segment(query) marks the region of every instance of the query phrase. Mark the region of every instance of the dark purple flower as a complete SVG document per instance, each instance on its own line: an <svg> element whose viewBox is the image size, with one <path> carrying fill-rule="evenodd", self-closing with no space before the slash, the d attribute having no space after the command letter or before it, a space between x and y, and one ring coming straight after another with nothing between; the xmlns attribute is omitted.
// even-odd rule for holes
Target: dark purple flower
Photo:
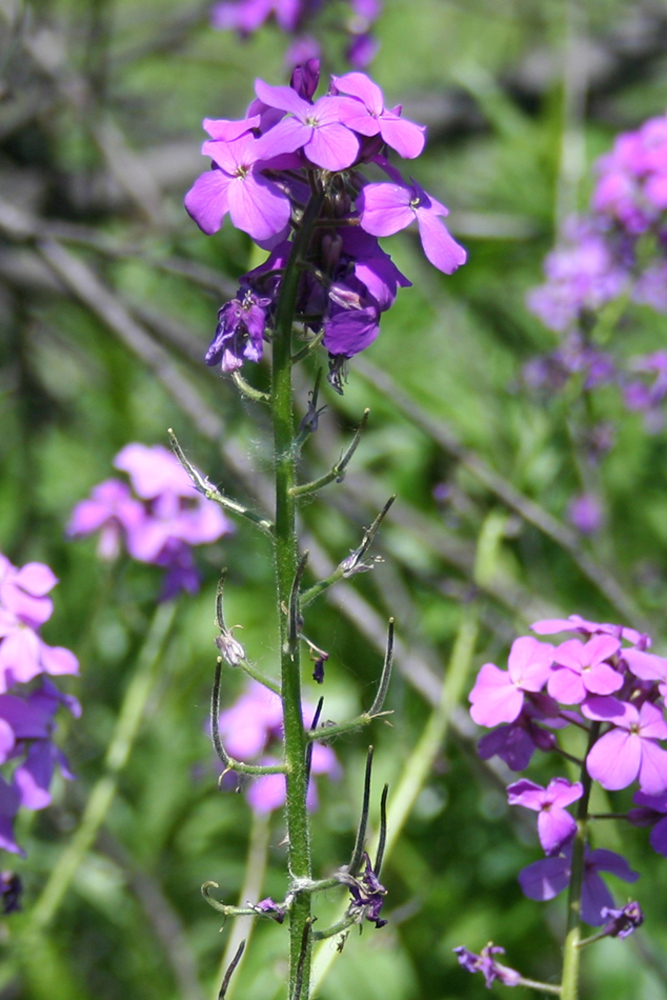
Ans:
<svg viewBox="0 0 667 1000"><path fill-rule="evenodd" d="M631 870L626 860L614 852L603 849L591 850L586 846L581 901L581 915L583 920L592 926L599 926L605 922L601 912L605 908L613 908L613 898L598 872L607 872L627 882L634 882L639 878L639 874ZM563 855L540 860L524 868L519 875L519 882L524 893L528 898L540 901L552 900L569 885L571 874L571 852L567 851Z"/></svg>
<svg viewBox="0 0 667 1000"><path fill-rule="evenodd" d="M538 812L538 832L541 845L547 855L557 854L576 832L576 823L573 817L565 811L565 807L580 799L583 793L583 785L579 782L572 784L564 778L559 777L551 780L546 789L525 778L507 787L509 805L520 805Z"/></svg>
<svg viewBox="0 0 667 1000"><path fill-rule="evenodd" d="M23 889L22 881L19 875L14 872L8 871L2 871L0 874L0 893L2 901L2 912L4 916L21 910L21 896Z"/></svg>
<svg viewBox="0 0 667 1000"><path fill-rule="evenodd" d="M387 925L387 920L380 917L380 913L383 905L387 890L380 882L372 867L368 854L364 853L364 872L359 876L353 876L344 870L338 873L339 880L349 888L352 899L348 907L348 914L355 917L358 922L366 919L374 923L377 929Z"/></svg>
<svg viewBox="0 0 667 1000"><path fill-rule="evenodd" d="M478 752L481 759L486 760L498 755L512 771L523 771L529 764L535 749L546 751L552 750L556 744L556 739L554 734L536 724L535 717L541 720L545 719L544 713L537 711L533 702L526 702L516 720L508 725L503 725L481 738L478 744ZM559 707L554 703L552 711L556 716ZM552 725L559 720L548 719L548 724ZM560 725L566 724L560 721Z"/></svg>
<svg viewBox="0 0 667 1000"><path fill-rule="evenodd" d="M275 903L269 896L253 906L254 910L261 914L270 916L280 924L284 922L286 911L285 907Z"/></svg>
<svg viewBox="0 0 667 1000"><path fill-rule="evenodd" d="M476 955L462 946L457 947L453 949L462 967L471 973L481 972L484 976L487 989L497 980L507 986L517 986L522 978L518 972L497 962L494 955L506 953L502 946L496 946L490 941L482 950L480 955Z"/></svg>
<svg viewBox="0 0 667 1000"><path fill-rule="evenodd" d="M606 907L601 910L601 917L609 921L603 928L602 934L607 936L623 938L627 937L644 922L644 915L638 902L632 901L620 910Z"/></svg>
<svg viewBox="0 0 667 1000"><path fill-rule="evenodd" d="M271 299L257 296L247 288L242 298L233 299L222 307L218 314L218 324L215 336L206 353L205 362L210 366L220 363L223 372L232 372L241 368L244 360L259 362L263 355L264 332L267 324L268 309L271 305Z"/></svg>
<svg viewBox="0 0 667 1000"><path fill-rule="evenodd" d="M633 800L639 807L628 810L628 818L632 824L639 826L653 826L649 840L652 847L657 853L667 856L667 794L653 795L641 791L634 794Z"/></svg>

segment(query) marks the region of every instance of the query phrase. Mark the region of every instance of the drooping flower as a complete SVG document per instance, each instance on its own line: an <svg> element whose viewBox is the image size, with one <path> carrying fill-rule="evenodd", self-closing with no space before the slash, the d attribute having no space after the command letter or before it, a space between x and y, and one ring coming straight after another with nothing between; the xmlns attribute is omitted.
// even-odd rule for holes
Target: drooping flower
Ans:
<svg viewBox="0 0 667 1000"><path fill-rule="evenodd" d="M601 933L606 936L617 937L622 939L628 936L644 922L644 915L638 902L630 901L623 909L603 908L600 915L608 922Z"/></svg>
<svg viewBox="0 0 667 1000"><path fill-rule="evenodd" d="M504 954L506 950L502 947L494 945L493 942L489 942L478 955L461 946L453 949L462 967L471 973L480 972L484 975L486 985L489 989L496 980L507 986L514 986L518 985L522 977L517 971L503 965L496 960L495 955Z"/></svg>

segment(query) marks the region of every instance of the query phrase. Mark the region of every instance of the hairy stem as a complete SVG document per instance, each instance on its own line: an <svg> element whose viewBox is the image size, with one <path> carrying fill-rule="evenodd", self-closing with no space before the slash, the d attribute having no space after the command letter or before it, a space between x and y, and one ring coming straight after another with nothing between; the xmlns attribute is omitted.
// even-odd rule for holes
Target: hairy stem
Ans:
<svg viewBox="0 0 667 1000"><path fill-rule="evenodd" d="M306 209L284 274L277 309L273 344L271 402L273 425L275 476L275 558L278 612L280 624L281 688L282 694L287 795L286 805L290 876L311 879L310 837L306 801L308 777L306 763L307 742L302 717L299 642L291 635L289 609L299 561L296 527L296 499L293 492L296 482L296 457L292 386L291 339L300 274L300 263L307 250L313 224L321 208L322 196L313 196ZM308 1000L312 938L309 932L311 920L311 903L309 894L299 894L292 907L290 923L289 1000Z"/></svg>

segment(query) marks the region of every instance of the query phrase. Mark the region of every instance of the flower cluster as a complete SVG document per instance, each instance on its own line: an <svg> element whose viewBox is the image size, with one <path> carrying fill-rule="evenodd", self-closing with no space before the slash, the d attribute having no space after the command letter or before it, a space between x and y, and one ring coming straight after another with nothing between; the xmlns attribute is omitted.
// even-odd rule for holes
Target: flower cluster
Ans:
<svg viewBox="0 0 667 1000"><path fill-rule="evenodd" d="M612 301L623 297L667 313L667 116L650 119L639 130L618 135L612 151L596 162L597 179L589 213L583 218L570 220L564 230L562 243L547 256L543 265L547 283L528 292L527 305L546 326L563 336L563 343L554 352L529 364L524 374L529 383L556 391L574 375L583 374L584 389L594 389L602 385L617 384L628 410L644 412L648 431L663 429L664 421L661 404L667 390L667 357L661 352L619 363L590 343L590 332L595 323L595 314Z"/></svg>
<svg viewBox="0 0 667 1000"><path fill-rule="evenodd" d="M228 213L233 224L271 252L267 261L241 278L237 297L222 307L215 336L205 360L227 372L238 370L245 360L259 361L271 330L283 274L293 245L287 237L302 226L307 205L321 205L301 266L296 315L307 336L321 339L331 358L332 372L339 372L345 360L369 346L378 335L380 316L393 304L399 287L411 284L378 244L378 237L389 236L416 221L427 259L447 275L464 263L467 256L442 223L449 210L412 180L406 181L384 155L388 146L407 159L417 158L425 145L425 128L401 117L401 107L386 109L381 89L363 73L355 72L333 78L328 92L316 99L320 65L313 59L293 71L290 86L271 86L258 79L255 85L256 96L242 121L204 120L204 127L210 138L203 143L202 153L212 159L212 169L198 178L185 198L185 208L206 234L216 233ZM389 180L369 182L359 168L372 165L382 171Z"/></svg>
<svg viewBox="0 0 667 1000"><path fill-rule="evenodd" d="M246 38L261 28L272 17L283 32L294 37L286 57L288 65L295 65L309 58L319 57L320 47L312 32L316 28L317 14L332 4L326 0L230 0L221 0L212 7L211 22L215 28L236 31L242 38ZM364 69L377 54L378 44L371 34L371 30L382 9L381 0L348 0L349 14L342 21L338 20L330 26L344 32L346 39L345 56L350 65L357 69Z"/></svg>
<svg viewBox="0 0 667 1000"><path fill-rule="evenodd" d="M570 881L571 845L578 827L566 808L584 796L584 784L595 780L607 791L621 790L637 782L640 790L634 798L641 809L631 811L628 818L639 824L657 824L653 842L658 850L667 851L667 831L660 829L667 806L667 750L661 745L667 738L664 703L667 692L667 659L650 652L650 638L628 627L590 622L575 614L569 618L537 621L530 627L539 637L571 632L577 636L554 644L529 636L518 638L511 647L507 671L487 662L481 669L470 695L471 715L479 725L498 728L481 739L478 750L483 760L498 754L514 772L526 769L536 749L560 751L557 734L568 726L584 731L589 745L581 758L582 780L573 784L558 776L544 788L524 778L508 786L509 802L538 812L538 837L547 858L528 866L518 877L524 893L532 899L549 900L566 888ZM605 923L604 909L612 910L614 901L599 874L603 870L631 883L638 878L622 857L607 850L586 849L582 897L582 918L592 926Z"/></svg>
<svg viewBox="0 0 667 1000"><path fill-rule="evenodd" d="M192 546L213 542L234 528L219 508L196 492L187 474L173 454L161 446L149 447L133 442L123 448L114 459L114 467L128 474L131 486L121 479L108 479L94 487L89 498L78 503L73 510L67 530L69 538L78 538L100 531L98 553L102 559L113 560L119 555L123 542L131 558L163 567L166 571L162 593L162 600L173 598L182 590L197 592L199 585L199 577L191 552Z"/></svg>
<svg viewBox="0 0 667 1000"><path fill-rule="evenodd" d="M36 810L45 808L51 802L50 787L56 763L66 778L72 777L63 754L52 742L56 712L62 703L78 718L80 708L76 699L61 692L49 678L78 672L78 660L69 649L49 646L41 637L40 629L52 616L53 602L48 595L58 581L49 567L33 561L19 569L0 553L0 764L8 765L9 775L0 775L0 848L19 855L24 853L16 841L13 826L20 807ZM4 912L17 908L15 879L2 872Z"/></svg>
<svg viewBox="0 0 667 1000"><path fill-rule="evenodd" d="M282 704L279 696L256 681L252 681L247 690L232 707L220 713L219 730L226 751L237 760L257 762L262 765L275 765L281 762L277 757L282 739ZM246 787L246 798L253 811L259 814L266 814L283 807L286 796L284 774L268 774L252 779ZM315 741L312 745L311 775L327 775L335 780L340 776L340 767L333 749ZM310 810L316 809L318 802L316 787L312 777L309 784L307 804ZM313 710L306 705L304 710L312 714Z"/></svg>

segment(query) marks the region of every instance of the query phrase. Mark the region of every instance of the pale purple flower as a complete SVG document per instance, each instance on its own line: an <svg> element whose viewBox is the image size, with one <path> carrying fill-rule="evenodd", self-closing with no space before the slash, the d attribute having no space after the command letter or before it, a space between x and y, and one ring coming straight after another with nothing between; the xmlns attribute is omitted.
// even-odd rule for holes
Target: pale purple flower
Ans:
<svg viewBox="0 0 667 1000"><path fill-rule="evenodd" d="M449 215L448 209L441 203L426 193L416 181L409 183L402 181L368 183L360 193L357 204L361 214L360 225L366 232L379 237L392 235L416 221L418 225L423 249L428 260L437 268L447 274L451 274L467 260L466 251L454 240L440 219Z"/></svg>
<svg viewBox="0 0 667 1000"><path fill-rule="evenodd" d="M644 702L639 709L633 704L610 697L592 697L583 704L581 710L585 717L592 720L610 723L613 727L600 737L589 752L586 763L588 773L607 790L616 790L627 787L637 778L642 791L656 796L667 790L667 752L660 747L656 741L667 739L667 724L661 711L650 702Z"/></svg>
<svg viewBox="0 0 667 1000"><path fill-rule="evenodd" d="M623 857L611 851L603 849L590 850L586 845L581 900L581 916L586 923L593 926L600 926L606 921L601 911L613 908L613 897L600 876L599 872L607 872L627 882L635 882L639 877L639 873L633 871ZM537 861L523 869L519 875L519 882L523 892L528 898L539 901L547 901L553 899L569 885L571 874L571 850L562 855Z"/></svg>
<svg viewBox="0 0 667 1000"><path fill-rule="evenodd" d="M120 553L123 539L127 531L135 530L144 518L144 507L131 493L129 486L120 480L109 479L92 488L89 498L77 503L73 509L66 531L68 537L73 539L86 536L99 530L100 536L97 552L100 559L114 561Z"/></svg>
<svg viewBox="0 0 667 1000"><path fill-rule="evenodd" d="M503 671L489 662L482 667L469 697L472 704L470 711L473 720L483 726L494 726L500 723L510 723L516 720L523 708L525 692L540 692L548 678L553 660L553 647L530 637L523 637L516 640L512 645L508 660L508 671Z"/></svg>
<svg viewBox="0 0 667 1000"><path fill-rule="evenodd" d="M227 752L234 758L245 762L259 758L256 763L272 766L280 762L268 750L282 740L282 704L279 696L256 681L251 681L246 691L231 707L220 714L219 729L222 742ZM248 803L256 813L267 814L283 806L286 796L285 777L282 773L258 776L250 781L245 792ZM342 773L333 749L316 742L312 745L311 776L326 774L336 781ZM318 802L316 785L311 777L307 794L307 806L311 811L317 808ZM312 708L304 706L307 713L312 715Z"/></svg>
<svg viewBox="0 0 667 1000"><path fill-rule="evenodd" d="M59 582L48 566L35 562L28 563L19 570L4 556L0 553L0 606L24 623L38 628L51 617L53 604L50 598L45 595Z"/></svg>
<svg viewBox="0 0 667 1000"><path fill-rule="evenodd" d="M491 988L492 984L497 980L504 985L511 986L518 985L522 977L517 971L503 965L496 961L495 955L505 953L505 949L489 942L478 955L461 946L453 949L462 967L471 973L480 972L484 975L486 987Z"/></svg>
<svg viewBox="0 0 667 1000"><path fill-rule="evenodd" d="M351 166L358 157L360 145L358 137L343 122L343 110L351 103L351 99L328 95L321 96L314 104L304 100L290 87L269 85L258 79L255 84L255 91L259 99L268 106L285 112L288 116L263 135L258 143L265 159L301 150L311 163L331 171L339 171Z"/></svg>
<svg viewBox="0 0 667 1000"><path fill-rule="evenodd" d="M422 152L425 142L425 127L400 117L400 109L389 111L385 108L382 90L366 75L359 72L352 72L339 77L333 75L332 80L336 91L356 99L343 107L342 119L348 128L364 136L381 135L384 142L405 158L415 158Z"/></svg>
<svg viewBox="0 0 667 1000"><path fill-rule="evenodd" d="M566 811L565 807L580 799L583 793L583 785L579 782L572 784L561 776L551 780L546 789L524 778L507 787L509 805L520 805L538 812L538 833L541 845L547 855L557 854L576 832L576 823L573 817Z"/></svg>
<svg viewBox="0 0 667 1000"><path fill-rule="evenodd" d="M562 332L576 325L583 311L595 311L621 293L629 278L627 270L616 261L603 233L595 231L590 223L574 219L569 222L564 243L546 256L543 266L547 283L530 291L526 299L527 307L539 317L546 326L558 332Z"/></svg>
<svg viewBox="0 0 667 1000"><path fill-rule="evenodd" d="M615 656L621 648L621 641L608 635L595 635L585 645L578 639L568 640L555 648L553 655L553 669L548 681L547 690L554 699L564 704L571 705L581 703L588 694L607 695L618 691L623 685L623 676L607 661Z"/></svg>

